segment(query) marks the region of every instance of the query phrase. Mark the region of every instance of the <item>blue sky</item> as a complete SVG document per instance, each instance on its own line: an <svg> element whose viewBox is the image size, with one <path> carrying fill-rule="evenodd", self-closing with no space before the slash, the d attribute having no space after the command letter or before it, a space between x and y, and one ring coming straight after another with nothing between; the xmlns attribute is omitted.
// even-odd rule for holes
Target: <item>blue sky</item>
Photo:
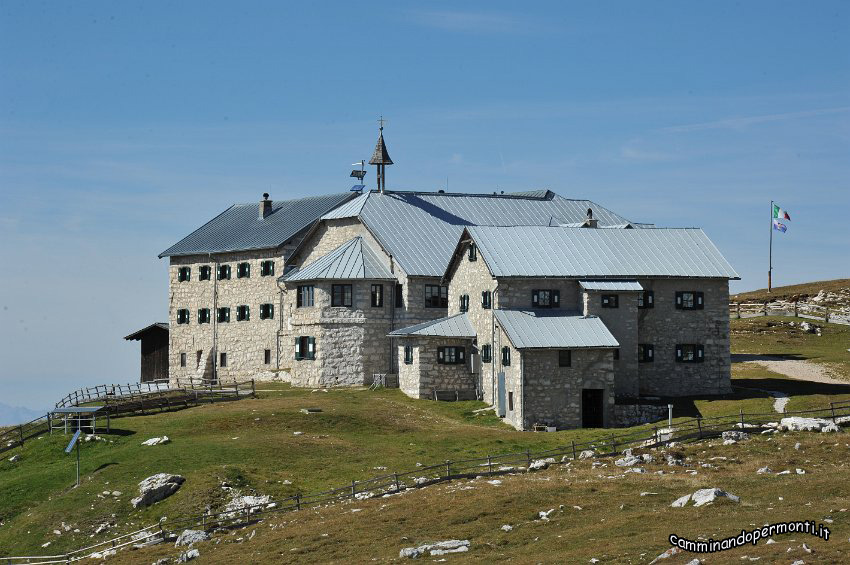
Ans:
<svg viewBox="0 0 850 565"><path fill-rule="evenodd" d="M668 226L702 226L744 278L732 290L763 287L766 283L769 200L777 200L792 216L788 233L775 238L775 284L850 276L850 5L845 2L321 2L22 2L0 1L0 265L0 380L3 403L43 408L79 385L136 380L139 345L120 339L131 331L167 317L166 263L155 255L233 202L255 201L266 190L279 199L348 189L350 163L372 154L378 115L387 116L386 138L395 165L388 169L388 188L463 191L551 189L567 197L590 198L634 220Z"/></svg>

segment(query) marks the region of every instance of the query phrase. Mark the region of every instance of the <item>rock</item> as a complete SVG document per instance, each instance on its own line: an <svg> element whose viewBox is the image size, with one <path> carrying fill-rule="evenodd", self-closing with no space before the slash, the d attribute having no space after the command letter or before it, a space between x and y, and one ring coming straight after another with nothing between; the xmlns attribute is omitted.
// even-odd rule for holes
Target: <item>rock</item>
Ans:
<svg viewBox="0 0 850 565"><path fill-rule="evenodd" d="M729 445L736 444L737 442L737 440L731 439L727 439L723 441L723 445Z"/></svg>
<svg viewBox="0 0 850 565"><path fill-rule="evenodd" d="M146 446L150 446L159 445L163 444L170 443L170 439L166 435L161 437L157 437L151 438L141 443L141 445Z"/></svg>
<svg viewBox="0 0 850 565"><path fill-rule="evenodd" d="M700 565L703 563L697 558L692 559L694 560L689 561L686 565Z"/></svg>
<svg viewBox="0 0 850 565"><path fill-rule="evenodd" d="M670 466L682 466L684 463L682 459L675 456L671 454L667 454L666 457L667 465Z"/></svg>
<svg viewBox="0 0 850 565"><path fill-rule="evenodd" d="M793 449L798 450L801 448L801 444L800 442L796 442Z"/></svg>
<svg viewBox="0 0 850 565"><path fill-rule="evenodd" d="M646 473L645 469L641 467L632 467L634 468L630 468L625 471L627 473Z"/></svg>
<svg viewBox="0 0 850 565"><path fill-rule="evenodd" d="M745 440L749 438L749 434L745 432L739 431L723 431L721 437L725 440L733 440L738 441Z"/></svg>
<svg viewBox="0 0 850 565"><path fill-rule="evenodd" d="M538 514L538 519L545 521L549 521L549 517L555 510L556 509L551 509L547 511L539 511Z"/></svg>
<svg viewBox="0 0 850 565"><path fill-rule="evenodd" d="M293 431L293 435L298 436L303 435L303 432L299 431L295 431L294 433Z"/></svg>
<svg viewBox="0 0 850 565"><path fill-rule="evenodd" d="M175 547L178 547L186 545L191 545L198 542L206 541L210 539L210 535L206 532L202 530L194 530L186 529L178 537L175 543Z"/></svg>
<svg viewBox="0 0 850 565"><path fill-rule="evenodd" d="M452 553L459 553L468 551L470 544L469 540L449 540L430 544L426 544L416 547L403 548L400 552L399 556L403 558L408 558L415 559L430 551L430 556L437 556Z"/></svg>
<svg viewBox="0 0 850 565"><path fill-rule="evenodd" d="M758 474L766 474L773 473L773 471L767 466L760 468L757 471Z"/></svg>
<svg viewBox="0 0 850 565"><path fill-rule="evenodd" d="M671 507L683 507L690 501L692 496L691 494L687 494L677 499L672 503L671 502Z"/></svg>
<svg viewBox="0 0 850 565"><path fill-rule="evenodd" d="M683 550L677 547L672 547L658 556L652 561L651 561L649 565L652 565L661 560L666 559L678 554Z"/></svg>
<svg viewBox="0 0 850 565"><path fill-rule="evenodd" d="M727 498L734 502L739 502L741 498L717 488L711 488L707 489L700 489L691 494L685 495L675 500L670 507L685 507L690 502L694 502L693 507L698 507L712 502L719 498Z"/></svg>
<svg viewBox="0 0 850 565"><path fill-rule="evenodd" d="M513 530L513 527L510 525L506 524L501 526L501 530L505 532L509 532Z"/></svg>
<svg viewBox="0 0 850 565"><path fill-rule="evenodd" d="M257 496L249 495L241 495L235 494L231 500L226 505L222 514L222 518L233 518L245 510L249 514L262 511L264 509L274 508L276 504L272 502L270 495L261 495Z"/></svg>
<svg viewBox="0 0 850 565"><path fill-rule="evenodd" d="M501 485L502 483L502 481L497 479L495 479L487 481L488 484L495 485Z"/></svg>
<svg viewBox="0 0 850 565"><path fill-rule="evenodd" d="M654 461L654 457L650 454L642 454L641 457L644 463L650 463Z"/></svg>
<svg viewBox="0 0 850 565"><path fill-rule="evenodd" d="M183 476L167 473L159 473L145 479L139 483L139 488L140 496L132 499L131 503L134 508L146 507L151 505L172 495L178 490L185 480Z"/></svg>
<svg viewBox="0 0 850 565"><path fill-rule="evenodd" d="M120 497L123 493L120 491L112 491L111 494L114 497Z"/></svg>
<svg viewBox="0 0 850 565"><path fill-rule="evenodd" d="M628 455L624 457L619 459L614 462L616 466L623 467L629 467L634 465L643 461L642 458L637 457L632 455Z"/></svg>
<svg viewBox="0 0 850 565"><path fill-rule="evenodd" d="M801 475L806 473L806 471L805 470L800 468L796 468L796 474Z"/></svg>
<svg viewBox="0 0 850 565"><path fill-rule="evenodd" d="M793 417L781 418L779 426L780 431L838 431L838 427L829 420L817 418ZM830 428L826 430L823 428Z"/></svg>
<svg viewBox="0 0 850 565"><path fill-rule="evenodd" d="M90 558L95 559L105 559L116 554L118 552L114 549L108 549L101 552L95 552L90 554Z"/></svg>
<svg viewBox="0 0 850 565"><path fill-rule="evenodd" d="M201 553L196 549L190 549L179 556L176 563L185 563L199 557Z"/></svg>
<svg viewBox="0 0 850 565"><path fill-rule="evenodd" d="M595 453L591 450L584 450L579 453L578 458L579 459L586 459L593 458Z"/></svg>
<svg viewBox="0 0 850 565"><path fill-rule="evenodd" d="M548 468L550 464L551 465L556 464L556 460L553 458L547 458L543 459L538 459L531 462L528 467L529 470L539 470Z"/></svg>
<svg viewBox="0 0 850 565"><path fill-rule="evenodd" d="M17 454L9 458L9 461L13 463L19 462L21 459L21 455L19 454Z"/></svg>

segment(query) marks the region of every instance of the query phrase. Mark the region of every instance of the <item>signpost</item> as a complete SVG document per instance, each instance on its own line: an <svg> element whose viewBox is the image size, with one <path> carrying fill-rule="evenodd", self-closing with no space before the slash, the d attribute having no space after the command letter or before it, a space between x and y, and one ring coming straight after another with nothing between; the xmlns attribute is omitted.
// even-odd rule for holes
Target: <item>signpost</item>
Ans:
<svg viewBox="0 0 850 565"><path fill-rule="evenodd" d="M80 486L80 451L79 438L82 430L78 429L73 436L65 450L66 454L70 453L72 449L76 446L77 461L76 462L76 486Z"/></svg>

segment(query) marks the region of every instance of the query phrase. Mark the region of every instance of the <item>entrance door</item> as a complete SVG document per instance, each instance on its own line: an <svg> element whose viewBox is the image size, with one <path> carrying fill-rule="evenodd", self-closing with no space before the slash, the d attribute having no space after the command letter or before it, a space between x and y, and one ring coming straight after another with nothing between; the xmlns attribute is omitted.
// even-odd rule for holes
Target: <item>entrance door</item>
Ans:
<svg viewBox="0 0 850 565"><path fill-rule="evenodd" d="M600 428L604 426L603 410L604 404L604 400L603 389L582 389L582 427L587 428Z"/></svg>

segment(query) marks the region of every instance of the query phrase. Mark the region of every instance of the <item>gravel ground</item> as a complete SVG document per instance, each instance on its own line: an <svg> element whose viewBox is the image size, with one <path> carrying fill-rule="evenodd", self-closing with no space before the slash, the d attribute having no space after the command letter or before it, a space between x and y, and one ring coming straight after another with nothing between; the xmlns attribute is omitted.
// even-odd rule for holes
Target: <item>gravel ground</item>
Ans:
<svg viewBox="0 0 850 565"><path fill-rule="evenodd" d="M759 364L770 371L787 376L793 379L832 384L848 384L848 380L840 379L827 367L807 360L787 359L778 356L745 354L732 354L732 363L742 362Z"/></svg>

